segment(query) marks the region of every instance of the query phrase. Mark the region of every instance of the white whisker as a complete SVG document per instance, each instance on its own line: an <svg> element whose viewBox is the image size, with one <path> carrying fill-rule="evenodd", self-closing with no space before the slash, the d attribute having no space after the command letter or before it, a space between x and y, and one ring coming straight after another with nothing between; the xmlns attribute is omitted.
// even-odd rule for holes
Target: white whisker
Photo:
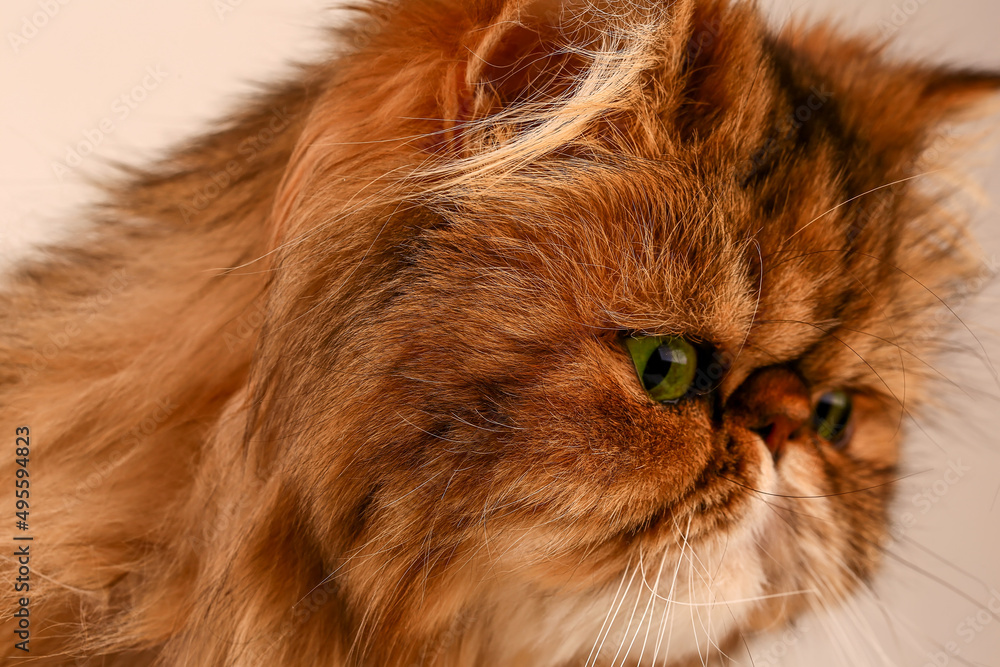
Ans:
<svg viewBox="0 0 1000 667"><path fill-rule="evenodd" d="M643 658L645 656L646 648L653 622L653 617L655 614L655 603L658 598L655 593L659 590L659 584L664 566L666 561L667 551L665 548L661 554L660 563L652 590L653 594L651 598L652 607L647 625L641 652L637 662L637 667L641 667ZM655 656L653 666L655 667Z"/></svg>
<svg viewBox="0 0 1000 667"><path fill-rule="evenodd" d="M639 568L635 568L629 580L621 599L616 607L613 599L612 603L613 613L610 617L606 622L607 626L606 631L603 625L590 655L585 663L585 667L588 667L593 659L595 666L598 657L603 649L604 644L607 638L610 633L618 613L627 596ZM628 572L628 566L623 575L623 582ZM620 585L619 590L622 590ZM598 640L600 643L598 647Z"/></svg>

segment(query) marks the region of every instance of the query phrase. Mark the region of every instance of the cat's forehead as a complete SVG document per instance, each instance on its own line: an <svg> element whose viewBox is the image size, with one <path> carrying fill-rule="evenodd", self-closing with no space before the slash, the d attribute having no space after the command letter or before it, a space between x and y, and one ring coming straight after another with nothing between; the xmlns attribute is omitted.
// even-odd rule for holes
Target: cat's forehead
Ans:
<svg viewBox="0 0 1000 667"><path fill-rule="evenodd" d="M629 165L566 164L559 179L549 177L543 184L536 175L508 179L501 195L466 215L465 238L455 242L467 259L491 267L504 265L505 275L520 274L536 293L561 296L579 316L596 326L611 326L652 333L682 333L693 338L713 341L742 339L762 306L774 303L775 315L787 319L817 319L816 305L831 304L849 298L855 282L844 279L842 268L848 248L843 221L833 214L806 221L807 210L766 217L754 197L729 177L698 178L696 167L645 161Z"/></svg>
<svg viewBox="0 0 1000 667"><path fill-rule="evenodd" d="M676 73L666 68L648 81L642 98L633 100L632 107L595 125L592 135L552 156L491 181L466 213L483 234L513 237L542 257L553 247L561 250L543 262L550 267L564 262L588 269L590 276L574 275L575 284L591 284L587 292L606 301L599 308L620 315L658 313L662 324L651 321L642 328L684 327L700 336L723 336L730 328L722 323L741 321L744 330L769 289L785 290L798 280L803 300L823 291L826 301L848 298L831 292L831 267L844 266L846 256L857 251L882 256L896 220L897 191L879 192L894 175L891 168L878 168L874 149L846 117L845 106L820 73L791 61L778 42L768 41L752 52L753 68L710 54L696 85L687 81L683 102L661 92ZM693 68L704 55L700 50L689 54ZM789 315L804 316L800 308Z"/></svg>
<svg viewBox="0 0 1000 667"><path fill-rule="evenodd" d="M681 335L740 355L744 362L754 365L798 361L810 351L816 352L815 375L840 383L877 384L870 364L879 364L886 346L878 344L920 312L888 315L882 304L916 284L903 280L895 267L898 196L884 196L862 207L840 206L841 186L819 179L802 185L801 197L774 205L740 182L731 170L707 168L694 157L688 162L673 160L564 161L558 168L509 176L456 221L450 246L462 255L449 265L491 283L492 298L508 299L568 332L581 323L596 330L616 329L651 334Z"/></svg>

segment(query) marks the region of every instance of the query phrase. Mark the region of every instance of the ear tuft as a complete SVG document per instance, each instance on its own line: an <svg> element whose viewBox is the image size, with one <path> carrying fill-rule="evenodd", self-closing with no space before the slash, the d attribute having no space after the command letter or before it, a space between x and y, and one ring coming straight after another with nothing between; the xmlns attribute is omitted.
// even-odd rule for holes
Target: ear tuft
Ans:
<svg viewBox="0 0 1000 667"><path fill-rule="evenodd" d="M458 58L445 82L446 87L442 95L445 117L454 127L453 141L460 135L463 127L471 123L528 103L543 104L560 96L572 85L573 76L584 66L578 50L589 46L578 27L570 37L564 22L570 20L572 10L558 0L539 0L532 2L512 2L485 24L472 29L464 38Z"/></svg>
<svg viewBox="0 0 1000 667"><path fill-rule="evenodd" d="M936 105L943 116L963 111L995 94L1000 93L1000 71L972 69L959 69L939 68L931 71L927 76L926 83L922 93L922 99Z"/></svg>

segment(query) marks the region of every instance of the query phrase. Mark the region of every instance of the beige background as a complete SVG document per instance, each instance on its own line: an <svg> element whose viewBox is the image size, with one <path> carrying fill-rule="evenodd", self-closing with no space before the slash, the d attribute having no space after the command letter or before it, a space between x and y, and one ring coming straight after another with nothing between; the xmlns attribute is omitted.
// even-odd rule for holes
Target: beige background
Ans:
<svg viewBox="0 0 1000 667"><path fill-rule="evenodd" d="M309 57L322 49L325 0L174 0L162 3L115 0L2 0L0 18L0 266L35 243L74 234L74 207L89 198L82 176L103 174L101 158L144 161L164 147L194 132L253 87L251 82L268 80L286 70L289 59ZM968 353L938 366L961 386L942 385L939 392L952 409L910 424L908 469L920 473L905 481L898 510L915 514L916 523L892 549L914 567L891 561L870 594L827 619L809 620L799 633L759 640L753 647L754 664L810 666L964 664L1000 666L1000 618L966 621L990 602L989 586L1000 591L1000 389L983 370L983 362ZM854 0L803 2L772 0L763 2L777 20L804 13L835 16L848 27L878 28L896 21L900 52L959 63L1000 66L1000 0ZM1000 366L1000 345L997 333L1000 286L993 284L982 301L959 310L996 364ZM968 164L993 202L1000 202L1000 150L988 142ZM978 209L976 229L994 266L1000 253L999 212L993 203ZM97 152L64 172L68 149L88 140L99 144ZM966 332L956 335L956 343L976 351L976 339ZM951 641L960 652L958 657L931 656ZM945 474L953 463L964 471L959 478Z"/></svg>

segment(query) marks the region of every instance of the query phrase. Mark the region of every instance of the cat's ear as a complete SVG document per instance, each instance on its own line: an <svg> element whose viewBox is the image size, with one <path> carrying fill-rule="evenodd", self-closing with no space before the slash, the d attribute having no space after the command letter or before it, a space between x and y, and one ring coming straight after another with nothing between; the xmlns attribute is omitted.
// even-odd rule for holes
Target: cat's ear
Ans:
<svg viewBox="0 0 1000 667"><path fill-rule="evenodd" d="M929 66L921 63L899 64L897 59L886 55L889 44L873 38L844 39L830 26L821 26L801 32L793 27L780 38L779 46L790 58L799 60L797 67L815 70L830 87L830 99L850 129L868 142L874 153L880 155L886 164L910 160L925 147L928 138L936 135L942 124L971 117L979 105L1000 93L1000 70L976 70Z"/></svg>
<svg viewBox="0 0 1000 667"><path fill-rule="evenodd" d="M904 161L915 157L926 148L932 138L939 135L942 127L950 123L974 119L983 112L981 105L997 98L1000 88L1000 71L989 71L913 65L889 70L887 75L895 82L890 89L882 93L870 89L866 133L875 148L890 158L895 156Z"/></svg>
<svg viewBox="0 0 1000 667"><path fill-rule="evenodd" d="M936 68L924 72L922 78L923 88L921 96L922 100L922 110L936 120L946 119L964 113L986 99L1000 92L1000 70L985 70Z"/></svg>
<svg viewBox="0 0 1000 667"><path fill-rule="evenodd" d="M299 195L305 189L340 180L345 169L360 183L359 174L382 169L394 174L399 166L385 167L403 155L425 161L428 153L452 157L471 153L471 138L481 146L490 140L482 122L527 103L544 103L568 89L582 59L574 49L596 40L596 32L579 19L592 0L373 0L355 5L354 19L337 30L347 52L312 71L309 84L317 91L275 205L276 239L292 232L294 210L310 203Z"/></svg>
<svg viewBox="0 0 1000 667"><path fill-rule="evenodd" d="M1000 71L915 67L895 73L900 80L901 93L898 99L885 98L876 102L868 123L872 146L889 160L895 159L898 164L910 164L913 160L936 161L941 157L933 147L940 145L939 139L951 123L972 120L982 116L988 107L983 106L991 100L1000 101Z"/></svg>
<svg viewBox="0 0 1000 667"><path fill-rule="evenodd" d="M938 145L938 139L949 125L979 118L985 109L982 105L997 97L1000 92L1000 72L945 68L930 68L920 65L888 70L886 76L889 81L883 90L867 88L867 103L863 97L857 101L859 108L855 113L861 136L865 137L872 147L875 154L881 155L885 165L907 165L918 159L939 158L936 151L928 152L929 147Z"/></svg>
<svg viewBox="0 0 1000 667"><path fill-rule="evenodd" d="M448 67L439 96L448 144L460 152L464 150L468 133L480 122L532 104L544 105L566 92L585 64L581 53L597 38L588 32L586 22L578 22L580 9L563 0L531 0L504 4L497 13L486 17L462 36L457 57Z"/></svg>
<svg viewBox="0 0 1000 667"><path fill-rule="evenodd" d="M480 117L517 103L545 89L551 81L553 67L558 67L559 52L561 3L549 0L527 3L513 3L507 6L486 25L474 28L464 35L460 49L465 53L452 66L450 80L446 81L443 98L445 109L453 119L460 120Z"/></svg>

